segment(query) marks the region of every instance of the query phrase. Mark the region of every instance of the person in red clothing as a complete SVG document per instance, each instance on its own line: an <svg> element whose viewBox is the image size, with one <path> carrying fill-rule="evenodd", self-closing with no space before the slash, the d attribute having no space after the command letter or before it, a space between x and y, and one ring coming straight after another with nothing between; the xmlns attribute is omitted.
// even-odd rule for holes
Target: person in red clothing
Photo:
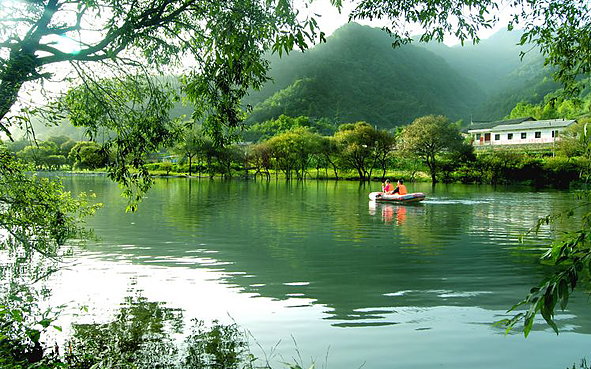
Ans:
<svg viewBox="0 0 591 369"><path fill-rule="evenodd" d="M392 194L393 188L391 187L393 187L390 183L389 179L386 179L384 183L382 185L382 194Z"/></svg>
<svg viewBox="0 0 591 369"><path fill-rule="evenodd" d="M406 195L408 192L404 184L402 179L399 179L397 183L397 187L394 189L393 194Z"/></svg>

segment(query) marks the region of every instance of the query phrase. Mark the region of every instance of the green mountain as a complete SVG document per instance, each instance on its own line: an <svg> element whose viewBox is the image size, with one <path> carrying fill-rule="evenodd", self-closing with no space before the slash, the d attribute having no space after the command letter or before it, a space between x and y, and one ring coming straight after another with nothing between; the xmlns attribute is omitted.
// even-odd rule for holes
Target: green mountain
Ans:
<svg viewBox="0 0 591 369"><path fill-rule="evenodd" d="M364 120L381 127L389 128L409 123L416 117L428 114L443 114L454 120L495 120L505 117L517 103L524 101L535 104L541 102L546 94L556 91L560 86L552 80L552 69L543 66L544 58L535 48L518 45L522 32L502 30L477 44L449 46L438 43L415 43L395 49L391 47L392 39L382 30L351 23L342 27L327 39L327 43L318 45L305 53L295 52L281 58L270 56L272 80L259 91L254 92L243 101L254 107L246 123L253 123L275 118L282 114L293 116L305 115L315 118L328 118L338 123Z"/></svg>
<svg viewBox="0 0 591 369"><path fill-rule="evenodd" d="M415 118L428 114L443 114L453 120L468 119L474 108L484 101L486 94L476 83L452 69L443 58L424 48L412 45L406 45L400 48L392 49L392 39L381 30L352 23L342 27L327 39L327 43L318 45L305 53L293 53L284 58L271 60L271 76L275 82L266 85L261 91L253 92L245 103L255 106L246 123L260 122L283 114L293 116L306 115L313 118L325 117L340 123L363 120L384 128L389 128L409 123Z"/></svg>

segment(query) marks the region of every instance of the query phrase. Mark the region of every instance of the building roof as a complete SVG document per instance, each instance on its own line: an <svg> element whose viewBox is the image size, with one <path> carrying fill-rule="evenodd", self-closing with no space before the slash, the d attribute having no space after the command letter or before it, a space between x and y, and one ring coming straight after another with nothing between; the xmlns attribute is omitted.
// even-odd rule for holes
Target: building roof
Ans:
<svg viewBox="0 0 591 369"><path fill-rule="evenodd" d="M535 118L531 117L527 117L523 118L520 118L508 120L490 121L474 121L468 126L463 128L461 132L465 132L477 130L486 130L501 125L513 125L522 123L528 121L535 121Z"/></svg>
<svg viewBox="0 0 591 369"><path fill-rule="evenodd" d="M535 129L552 128L562 128L567 127L576 122L573 120L569 120L557 119L555 120L527 121L519 124L515 124L501 125L496 126L491 129L492 132L508 131L525 130Z"/></svg>

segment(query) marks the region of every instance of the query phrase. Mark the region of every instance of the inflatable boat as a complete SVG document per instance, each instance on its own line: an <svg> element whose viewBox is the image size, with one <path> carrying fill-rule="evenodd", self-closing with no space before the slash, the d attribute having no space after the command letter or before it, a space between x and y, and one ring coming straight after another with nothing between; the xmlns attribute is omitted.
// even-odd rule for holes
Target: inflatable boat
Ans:
<svg viewBox="0 0 591 369"><path fill-rule="evenodd" d="M381 192L373 192L368 195L371 200L378 201L390 202L399 203L418 202L425 199L425 193L411 193L403 195L393 194L384 194Z"/></svg>

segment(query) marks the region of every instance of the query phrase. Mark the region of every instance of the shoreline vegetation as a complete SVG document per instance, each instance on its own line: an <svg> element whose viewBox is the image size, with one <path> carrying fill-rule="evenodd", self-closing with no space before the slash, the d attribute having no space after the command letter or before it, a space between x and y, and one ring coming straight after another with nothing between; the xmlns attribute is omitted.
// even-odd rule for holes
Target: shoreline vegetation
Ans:
<svg viewBox="0 0 591 369"><path fill-rule="evenodd" d="M591 171L591 162L583 157L571 158L507 151L492 153L480 153L469 162L461 163L443 162L438 169L438 182L443 183L521 185L526 186L563 188L584 186L588 181L588 175ZM340 169L336 177L332 169L324 168L308 168L296 177L286 175L283 170L269 168L265 173L254 168L233 168L230 173L213 173L204 165L193 165L190 171L187 164L151 163L144 166L151 178L231 179L236 178L244 180L336 180L370 182L381 182L385 179L403 179L408 182L431 182L432 179L427 168L418 161L408 160L404 167L394 168L372 173L371 177L361 178L356 170L348 169ZM44 173L95 174L109 175L107 168L81 169L62 167L53 169L35 168L36 172ZM132 173L139 172L135 169Z"/></svg>
<svg viewBox="0 0 591 369"><path fill-rule="evenodd" d="M442 116L431 115L416 119L412 124L393 130L383 130L364 122L342 124L337 127L325 120L317 121L301 116L295 118L284 116L250 128L244 133L254 139L249 142L240 141L222 146L216 145L199 126L182 131L179 144L147 155L136 167L126 166L124 170L139 184L151 177L241 178L299 180L342 180L379 181L402 178L408 182L495 184L511 184L566 188L573 184L585 183L591 179L591 139L582 133L590 118L584 118L564 132L556 144L546 147L481 150L476 150L469 139L460 134L460 122L452 122ZM111 168L118 159L108 148L91 141L75 141L66 136L53 136L44 141L32 142L23 139L7 144L8 150L18 159L30 165L36 170L103 170L112 178L118 178ZM146 182L141 187L143 192L150 187Z"/></svg>
<svg viewBox="0 0 591 369"><path fill-rule="evenodd" d="M193 174L189 176L188 172L180 172L172 171L168 173L158 170L148 170L150 176L155 179L166 179L179 178L205 180L234 180L232 179L259 181L275 181L279 180L286 181L285 175L279 172L270 172L270 179L258 175L256 179L252 172L247 176L243 174L226 177L218 175L213 177L206 175ZM362 181L355 173L345 174L341 177L327 176L320 174L316 176L314 171L310 171L304 179L290 179L293 181L339 181L356 182L383 182L382 177L374 177ZM384 178L392 180L402 179L406 182L413 183L430 183L431 179L426 172L417 173L413 179L409 180L404 172L388 172ZM37 173L54 174L81 175L98 175L107 176L108 172L103 169L98 169L94 170L57 170L53 171L43 170L37 171ZM503 185L508 185L540 187L533 185L529 180L518 182L503 183ZM584 182L576 181L570 183L571 186L578 187L583 186ZM478 185L491 183L463 183ZM445 182L442 184L460 183L462 182ZM557 187L550 184L541 187Z"/></svg>

